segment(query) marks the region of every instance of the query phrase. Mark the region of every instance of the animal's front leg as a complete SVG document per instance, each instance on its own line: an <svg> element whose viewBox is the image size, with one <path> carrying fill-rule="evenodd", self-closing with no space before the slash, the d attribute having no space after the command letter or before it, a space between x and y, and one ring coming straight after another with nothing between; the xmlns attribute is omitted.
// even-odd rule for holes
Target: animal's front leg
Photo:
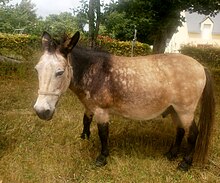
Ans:
<svg viewBox="0 0 220 183"><path fill-rule="evenodd" d="M109 123L107 122L105 123L98 123L98 132L101 143L101 152L99 156L97 157L96 162L96 166L103 166L107 164L107 157L109 154L108 146L109 130Z"/></svg>
<svg viewBox="0 0 220 183"><path fill-rule="evenodd" d="M93 118L93 114L86 112L84 113L83 122L83 131L81 135L81 138L84 139L87 137L89 139L91 133L90 130L90 126Z"/></svg>

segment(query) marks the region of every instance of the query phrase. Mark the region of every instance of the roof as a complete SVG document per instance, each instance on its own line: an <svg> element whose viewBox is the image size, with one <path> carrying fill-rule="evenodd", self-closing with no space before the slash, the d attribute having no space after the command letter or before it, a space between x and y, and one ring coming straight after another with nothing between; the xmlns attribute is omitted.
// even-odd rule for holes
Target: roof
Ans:
<svg viewBox="0 0 220 183"><path fill-rule="evenodd" d="M207 18L211 18L210 19L213 23L213 34L220 34L220 13L219 13L214 17L204 15L196 13L191 13L187 12L185 13L186 15L186 21L189 33L190 32L195 33L199 33L201 32L200 27L201 23L207 19Z"/></svg>

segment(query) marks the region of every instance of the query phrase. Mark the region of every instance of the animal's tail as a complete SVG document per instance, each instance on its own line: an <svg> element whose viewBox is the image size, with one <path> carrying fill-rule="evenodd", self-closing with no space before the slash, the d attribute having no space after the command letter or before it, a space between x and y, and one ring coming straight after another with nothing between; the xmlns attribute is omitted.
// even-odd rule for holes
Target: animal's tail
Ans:
<svg viewBox="0 0 220 183"><path fill-rule="evenodd" d="M210 72L206 69L205 68L206 79L206 83L203 92L201 100L201 107L200 116L198 124L199 130L199 135L197 141L195 152L195 158L196 162L201 163L205 163L207 160L209 147L212 135L213 128L214 124L215 104L214 92L213 85L213 81Z"/></svg>

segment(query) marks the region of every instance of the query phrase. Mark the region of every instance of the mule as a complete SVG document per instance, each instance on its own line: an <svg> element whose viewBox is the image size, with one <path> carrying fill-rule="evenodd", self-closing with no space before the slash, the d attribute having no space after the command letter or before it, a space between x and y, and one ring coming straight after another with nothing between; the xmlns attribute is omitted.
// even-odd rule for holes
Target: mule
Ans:
<svg viewBox="0 0 220 183"><path fill-rule="evenodd" d="M85 107L83 122L84 127L81 136L83 139L90 136L90 125L93 117L97 123L99 136L101 144L101 151L96 160L96 166L104 166L107 162L107 158L109 154L108 142L109 136L109 116L113 114L118 114L126 118L137 120L148 120L161 115L165 117L169 114L176 126L176 138L166 155L169 159L173 159L177 157L183 137L185 136L187 141L187 150L182 160L178 166L179 169L188 170L191 166L194 158L199 162L205 162L207 159L208 149L213 128L214 120L215 105L212 79L208 70L198 62L192 58L181 54L161 54L137 57L124 57L114 56L108 53L93 51L81 48L76 45L80 37L79 31L71 38L62 39L61 43L56 43L48 33L44 32L42 38L42 45L44 52L35 68L38 73L39 87L37 100L34 106L35 111L40 118L44 120L50 120L54 113L56 105L61 95L69 88L73 91ZM195 111L200 100L201 100L201 109L200 118L197 126L194 119L195 115Z"/></svg>

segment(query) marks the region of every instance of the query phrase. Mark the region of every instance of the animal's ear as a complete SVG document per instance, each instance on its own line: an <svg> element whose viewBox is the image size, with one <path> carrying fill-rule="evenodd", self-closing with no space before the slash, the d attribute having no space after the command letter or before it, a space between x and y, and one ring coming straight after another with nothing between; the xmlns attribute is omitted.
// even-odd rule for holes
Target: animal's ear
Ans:
<svg viewBox="0 0 220 183"><path fill-rule="evenodd" d="M50 34L45 31L44 31L42 35L42 46L44 50L45 51L49 51L52 39L51 38Z"/></svg>
<svg viewBox="0 0 220 183"><path fill-rule="evenodd" d="M68 52L72 52L70 51L75 47L79 40L80 36L80 32L78 31L77 31L70 40L70 42L69 40L67 44L65 44L66 48L68 51Z"/></svg>

